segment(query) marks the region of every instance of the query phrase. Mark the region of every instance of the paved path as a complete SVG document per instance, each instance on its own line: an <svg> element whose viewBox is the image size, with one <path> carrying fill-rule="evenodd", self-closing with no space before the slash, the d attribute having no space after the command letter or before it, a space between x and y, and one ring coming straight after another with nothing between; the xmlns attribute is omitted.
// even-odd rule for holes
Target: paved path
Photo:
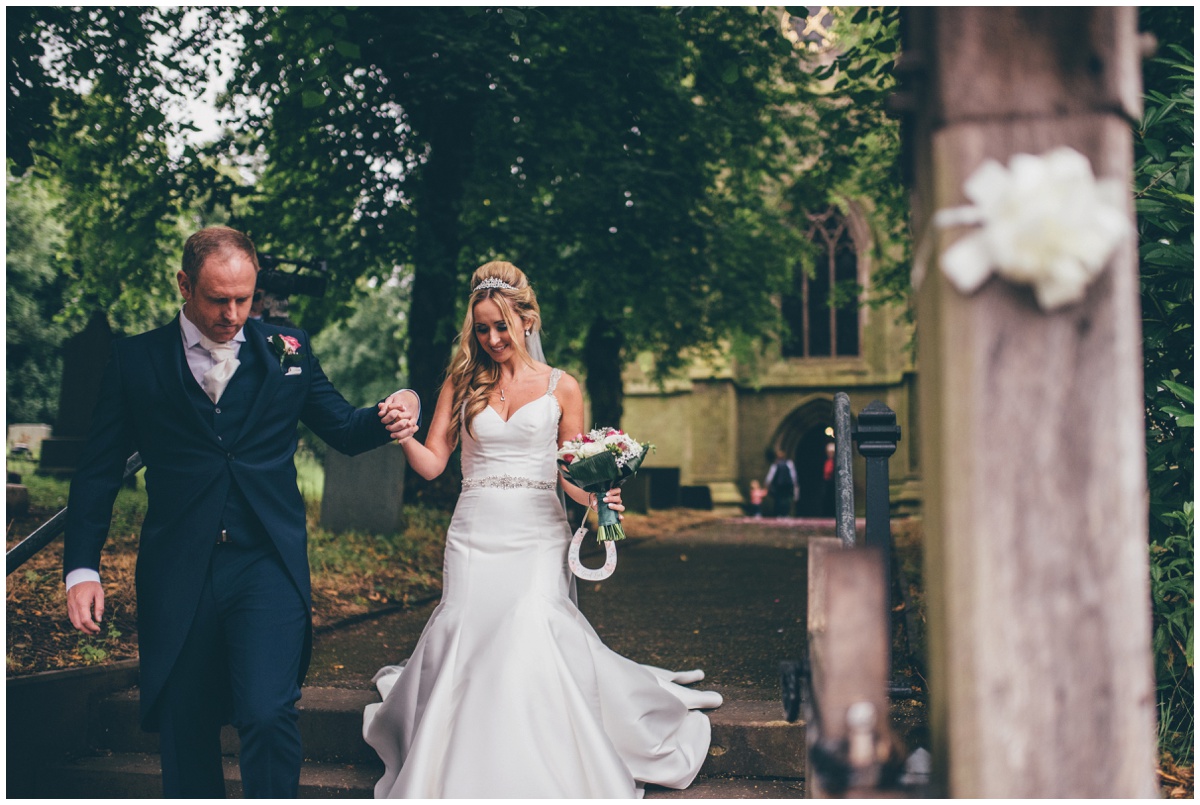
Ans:
<svg viewBox="0 0 1200 805"><path fill-rule="evenodd" d="M755 520L740 518L707 523L667 537L640 539L635 535L620 545L617 572L605 583L580 582L580 605L606 644L632 660L674 669L704 668L707 676L704 686L756 700L779 699L778 669L780 660L799 657L804 649L806 610L806 548L808 535L830 535L833 521ZM308 685L367 688L376 669L408 656L436 602L317 636ZM599 564L598 557L585 558L585 564Z"/></svg>

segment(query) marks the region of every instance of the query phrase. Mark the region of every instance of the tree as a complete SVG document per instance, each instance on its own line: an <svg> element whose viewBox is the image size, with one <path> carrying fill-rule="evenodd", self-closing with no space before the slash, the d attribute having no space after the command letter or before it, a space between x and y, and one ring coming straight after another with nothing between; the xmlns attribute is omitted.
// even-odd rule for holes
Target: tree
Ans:
<svg viewBox="0 0 1200 805"><path fill-rule="evenodd" d="M908 192L902 148L900 120L888 108L897 91L896 63L900 54L901 9L897 7L831 8L834 58L815 72L818 78L830 82L819 104L814 104L818 129L824 134L820 154L798 179L789 195L798 209L815 214L830 206L843 207L850 198L865 201L864 209L873 230L875 272L867 302L877 306L897 305L904 321L913 324Z"/></svg>
<svg viewBox="0 0 1200 805"><path fill-rule="evenodd" d="M57 320L63 305L63 292L67 276L61 264L61 252L65 238L64 228L57 214L62 202L50 182L27 176L21 179L8 178L6 182L6 422L53 423L56 417L62 360L59 349L66 336L65 329Z"/></svg>
<svg viewBox="0 0 1200 805"><path fill-rule="evenodd" d="M203 57L210 32L203 24L184 34L183 11L148 8L38 8L8 9L9 74L8 95L10 172L53 177L61 195L59 214L66 227L65 251L70 255L63 315L73 329L102 309L118 329L140 329L161 319L174 302L169 270L181 242L178 226L181 210L212 182L216 172L179 138L191 125L169 117L164 111L198 86L204 72L196 57ZM174 49L159 45L163 41L174 42Z"/></svg>
<svg viewBox="0 0 1200 805"><path fill-rule="evenodd" d="M349 315L325 327L314 339L314 350L320 355L329 378L350 402L358 406L374 404L403 386L405 381L403 346L407 328L407 313L410 303L410 278L397 271L393 277L381 283L361 279L347 307Z"/></svg>
<svg viewBox="0 0 1200 805"><path fill-rule="evenodd" d="M262 13L242 30L247 43L235 82L237 96L264 99L261 114L248 109L241 131L251 136L222 144L228 153L264 155L260 195L246 227L285 238L305 251L337 255L350 280L357 272L382 277L397 263L413 270L408 357L411 384L427 399L433 399L466 294L465 277L484 259L505 256L530 271L554 327L551 353L582 355L596 420L616 423L620 417L620 367L634 350L653 349L663 372L680 364L683 350L737 331L762 332L777 320L770 298L791 272L791 228L765 200L805 122L793 115L786 129L773 111L802 99L805 79L789 42L758 13L744 9L482 9L374 8L290 9ZM347 297L347 280L325 301L304 308L320 318Z"/></svg>

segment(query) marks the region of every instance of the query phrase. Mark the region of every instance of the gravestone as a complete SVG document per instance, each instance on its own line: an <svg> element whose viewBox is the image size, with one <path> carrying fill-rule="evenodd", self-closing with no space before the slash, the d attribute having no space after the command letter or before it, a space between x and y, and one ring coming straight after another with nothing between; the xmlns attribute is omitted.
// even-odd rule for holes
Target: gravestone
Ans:
<svg viewBox="0 0 1200 805"><path fill-rule="evenodd" d="M351 458L330 448L324 461L324 486L321 507L321 527L336 533L354 531L383 534L397 533L403 529L402 508L406 461L403 449L393 444L388 444Z"/></svg>
<svg viewBox="0 0 1200 805"><path fill-rule="evenodd" d="M52 431L51 426L45 424L26 423L9 425L7 431L7 448L11 452L23 446L34 456L40 455L42 443L50 436Z"/></svg>
<svg viewBox="0 0 1200 805"><path fill-rule="evenodd" d="M107 364L113 336L105 315L97 311L83 330L68 339L63 345L63 372L57 416L52 436L42 442L40 459L38 474L71 475L77 467L80 454L89 432L93 413L99 396L103 372Z"/></svg>
<svg viewBox="0 0 1200 805"><path fill-rule="evenodd" d="M28 512L30 501L28 488L21 483L6 483L6 517L10 522L14 517L23 516Z"/></svg>
<svg viewBox="0 0 1200 805"><path fill-rule="evenodd" d="M642 467L639 471L639 476L644 476L648 479L650 491L649 508L658 510L678 507L680 503L680 467Z"/></svg>

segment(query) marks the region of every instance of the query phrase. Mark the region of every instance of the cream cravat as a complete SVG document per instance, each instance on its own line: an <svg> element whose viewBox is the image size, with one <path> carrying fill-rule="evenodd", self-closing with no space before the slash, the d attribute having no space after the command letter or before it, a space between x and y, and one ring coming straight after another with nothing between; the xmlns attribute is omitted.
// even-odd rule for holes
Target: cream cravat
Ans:
<svg viewBox="0 0 1200 805"><path fill-rule="evenodd" d="M204 374L201 383L203 389L214 403L218 401L240 363L236 356L237 350L237 343L233 340L223 343L213 341L202 334L200 340L201 346L208 350L216 364Z"/></svg>

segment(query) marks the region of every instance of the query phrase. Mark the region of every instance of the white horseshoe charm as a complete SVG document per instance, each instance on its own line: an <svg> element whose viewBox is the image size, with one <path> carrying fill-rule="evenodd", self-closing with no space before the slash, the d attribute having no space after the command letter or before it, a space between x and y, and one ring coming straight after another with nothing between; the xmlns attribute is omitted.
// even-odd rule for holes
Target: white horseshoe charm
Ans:
<svg viewBox="0 0 1200 805"><path fill-rule="evenodd" d="M587 568L581 563L579 555L582 542L587 533L586 527L581 527L575 531L568 553L568 565L572 573L583 580L594 581L602 581L611 576L615 570L617 562L617 553L614 541L608 540L604 542L606 553L606 561L601 567L594 569Z"/></svg>

